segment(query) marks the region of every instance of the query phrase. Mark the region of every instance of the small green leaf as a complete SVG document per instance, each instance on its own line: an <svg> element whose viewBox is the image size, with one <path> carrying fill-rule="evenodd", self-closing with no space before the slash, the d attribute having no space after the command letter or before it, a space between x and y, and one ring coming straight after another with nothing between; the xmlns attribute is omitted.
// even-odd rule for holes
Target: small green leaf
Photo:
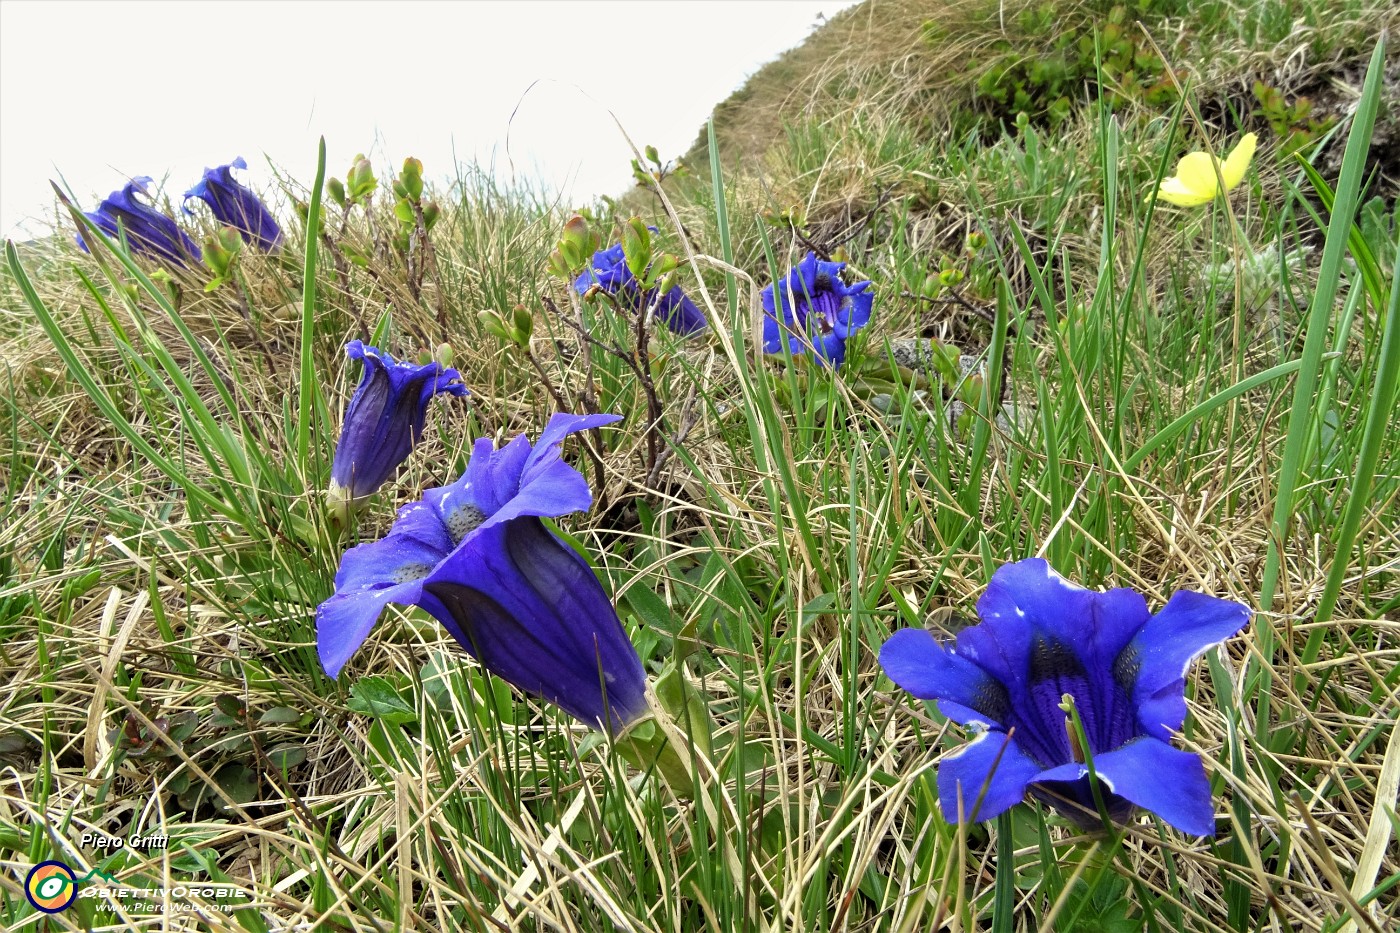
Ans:
<svg viewBox="0 0 1400 933"><path fill-rule="evenodd" d="M230 719L241 720L246 717L247 712L246 705L238 698L230 694L221 694L215 697L215 705L218 710Z"/></svg>
<svg viewBox="0 0 1400 933"><path fill-rule="evenodd" d="M258 796L258 780L255 772L240 764L229 764L220 769L215 776L219 785L231 800L238 804L243 804L253 801ZM233 809L221 797L217 804L220 810L227 811Z"/></svg>
<svg viewBox="0 0 1400 933"><path fill-rule="evenodd" d="M347 178L347 185L349 200L353 203L368 197L376 190L378 183L373 173L372 164L361 154L356 157Z"/></svg>
<svg viewBox="0 0 1400 933"><path fill-rule="evenodd" d="M273 725L294 723L300 721L301 713L293 708L282 706L270 708L262 713L257 721L261 725Z"/></svg>
<svg viewBox="0 0 1400 933"><path fill-rule="evenodd" d="M423 176L423 165L421 161L411 156L405 159L399 181L405 192L405 196L412 201L420 200L424 189Z"/></svg>
<svg viewBox="0 0 1400 933"><path fill-rule="evenodd" d="M270 764L279 771L287 771L305 762L308 756L304 747L290 743L285 743L274 747L267 752L267 757Z"/></svg>
<svg viewBox="0 0 1400 933"><path fill-rule="evenodd" d="M622 243L624 255L628 268L637 279L642 280L646 270L651 263L652 253L650 232L644 222L637 217L632 217L622 229Z"/></svg>
<svg viewBox="0 0 1400 933"><path fill-rule="evenodd" d="M394 684L383 676L370 676L362 679L352 686L348 706L350 710L394 724L416 721L418 717L414 708L402 698Z"/></svg>

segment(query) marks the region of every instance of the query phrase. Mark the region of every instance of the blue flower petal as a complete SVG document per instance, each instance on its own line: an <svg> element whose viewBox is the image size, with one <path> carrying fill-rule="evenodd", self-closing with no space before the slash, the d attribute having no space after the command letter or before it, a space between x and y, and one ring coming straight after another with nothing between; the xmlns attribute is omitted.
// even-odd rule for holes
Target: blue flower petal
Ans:
<svg viewBox="0 0 1400 933"><path fill-rule="evenodd" d="M957 754L941 761L938 772L940 804L944 817L949 823L957 823L961 812L963 823L993 819L1024 799L1027 787L1042 769L1038 763L1024 753L1015 739L1000 731L989 731L981 734Z"/></svg>
<svg viewBox="0 0 1400 933"><path fill-rule="evenodd" d="M763 339L764 352L773 353L782 352L781 326L787 325L789 352L796 354L814 350L826 362L835 367L844 362L846 342L853 333L868 322L873 299L867 291L871 283L863 282L848 286L839 278L845 263L819 261L812 252L782 277L763 289L759 297L765 311Z"/></svg>
<svg viewBox="0 0 1400 933"><path fill-rule="evenodd" d="M678 286L674 286L664 295L658 297L657 289L641 290L636 278L626 264L623 246L619 243L593 254L589 268L574 281L574 288L581 295L595 284L615 299L619 305L634 313L640 313L653 307L653 315L673 332L683 336L690 336L708 328L708 323L703 314Z"/></svg>
<svg viewBox="0 0 1400 933"><path fill-rule="evenodd" d="M1156 814L1169 824L1185 833L1202 836L1214 836L1215 829L1210 786L1202 761L1198 755L1174 748L1165 742L1149 737L1140 737L1115 750L1095 756L1094 767L1102 784L1113 794ZM1075 763L1055 768L1038 776L1037 782L1087 780L1087 766Z"/></svg>
<svg viewBox="0 0 1400 933"><path fill-rule="evenodd" d="M607 595L586 562L535 519L525 518L481 528L440 564L423 585L448 614L441 619L471 654L493 673L526 692L548 700L589 725L615 732L646 713L645 672Z"/></svg>
<svg viewBox="0 0 1400 933"><path fill-rule="evenodd" d="M252 243L266 251L280 247L282 232L275 219L257 195L233 178L231 171L234 167L246 170L247 162L240 156L227 164L206 170L200 181L184 194L185 212L189 214L188 202L192 197L205 200L218 223L236 228L245 242Z"/></svg>
<svg viewBox="0 0 1400 933"><path fill-rule="evenodd" d="M976 665L941 646L927 630L910 628L897 631L880 647L879 661L886 674L900 687L919 699L941 701L940 710L951 719L965 725L978 723L989 726L1000 726L1008 713L1006 692L1002 686Z"/></svg>
<svg viewBox="0 0 1400 933"><path fill-rule="evenodd" d="M689 336L708 329L708 322L704 314L679 286L673 286L661 299L657 306L656 315L672 332L684 336Z"/></svg>
<svg viewBox="0 0 1400 933"><path fill-rule="evenodd" d="M1168 602L1137 634L1117 661L1118 677L1131 680L1133 698L1138 708L1138 721L1145 732L1164 740L1181 727L1185 717L1184 678L1191 663L1205 651L1239 632L1250 620L1251 610L1240 603L1190 591L1178 591Z"/></svg>
<svg viewBox="0 0 1400 933"><path fill-rule="evenodd" d="M1028 650L1032 632L1039 632L1072 647L1086 665L1109 665L1150 619L1144 597L1129 588L1098 593L1076 585L1056 573L1044 559L1032 558L999 567L978 603L978 617L991 625L965 630L970 639L984 638L992 628L1015 630ZM1007 658L994 651L984 661L997 665L994 671L998 676L1014 677L1018 666L1014 654Z"/></svg>
<svg viewBox="0 0 1400 933"><path fill-rule="evenodd" d="M786 329L789 347L792 352L803 352L801 341L792 331L793 321L785 307L782 326L775 317L772 305L771 286L765 290L762 297L766 313L763 319L763 348L765 353L777 353L782 351L782 330Z"/></svg>
<svg viewBox="0 0 1400 933"><path fill-rule="evenodd" d="M436 362L420 366L396 361L387 353L356 340L346 346L347 355L364 363L362 378L346 410L344 423L332 464L331 478L350 500L359 500L371 495L390 479L420 439L426 424L428 403L435 394L466 395L467 391L455 369L444 368Z"/></svg>
<svg viewBox="0 0 1400 933"><path fill-rule="evenodd" d="M382 611L390 602L411 605L420 603L421 583L450 551L452 544L446 530L434 511L420 502L402 508L389 535L378 541L358 545L344 553L336 578L336 591L317 610L317 644L323 667L333 679L368 636Z"/></svg>
<svg viewBox="0 0 1400 933"><path fill-rule="evenodd" d="M344 666L367 638L385 607L391 602L403 605L418 604L422 582L410 582L405 584L354 589L336 593L318 607L316 619L318 652L322 666L329 676L336 678Z"/></svg>
<svg viewBox="0 0 1400 933"><path fill-rule="evenodd" d="M488 438L477 439L467 469L456 483L424 491L424 500L435 508L458 542L475 529L524 516L554 517L589 508L593 497L585 478L562 459L559 446L569 434L619 421L621 416L555 414L533 446L522 434L497 451Z"/></svg>
<svg viewBox="0 0 1400 933"><path fill-rule="evenodd" d="M113 239L118 239L119 225L125 229L127 240L134 253L154 256L176 265L187 265L191 258L198 261L202 255L197 245L176 225L175 221L135 197L137 192L144 194L151 181L150 177L142 176L133 179L121 189L113 192L99 204L98 211L86 214L102 232ZM79 232L78 244L85 251L89 251Z"/></svg>
<svg viewBox="0 0 1400 933"><path fill-rule="evenodd" d="M382 539L354 546L345 552L335 579L337 591L406 582L423 577L452 550L453 544L447 530L434 510L419 501L401 508L389 534Z"/></svg>
<svg viewBox="0 0 1400 933"><path fill-rule="evenodd" d="M1020 737L1028 751L1049 765L1067 760L1068 741L1058 705L1064 692L1075 695L1094 753L1115 748L1136 734L1128 687L1114 677L1115 659L1150 618L1144 598L1132 589L1118 589L1101 594L1078 586L1058 575L1044 559L1034 558L999 567L977 607L982 624L963 630L958 637L958 652L973 660L1007 686L1024 732Z"/></svg>
<svg viewBox="0 0 1400 933"><path fill-rule="evenodd" d="M835 321L835 332L844 339L865 326L869 321L873 304L873 294L868 289L874 284L868 281L855 284L847 292L847 299L843 303Z"/></svg>
<svg viewBox="0 0 1400 933"><path fill-rule="evenodd" d="M833 367L838 367L845 361L846 339L833 331L821 338L818 357Z"/></svg>

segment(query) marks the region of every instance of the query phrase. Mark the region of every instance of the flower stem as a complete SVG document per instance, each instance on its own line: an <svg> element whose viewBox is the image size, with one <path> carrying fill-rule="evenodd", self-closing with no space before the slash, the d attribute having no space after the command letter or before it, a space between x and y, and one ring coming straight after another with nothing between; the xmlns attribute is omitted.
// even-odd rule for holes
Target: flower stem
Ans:
<svg viewBox="0 0 1400 933"><path fill-rule="evenodd" d="M709 759L711 723L702 699L687 684L677 695L669 671L647 686L646 697L650 714L628 726L614 741L619 754L640 771L655 771L678 799L688 799L694 796L706 772L713 769L702 764L702 759ZM677 710L676 695L681 696L681 705Z"/></svg>
<svg viewBox="0 0 1400 933"><path fill-rule="evenodd" d="M1071 744L1082 757L1087 770L1091 793L1096 808L1102 820L1105 832L1111 836L1114 831L1114 825L1106 803L1093 761L1093 755L1073 695L1067 693L1063 695L1060 707L1067 715L1067 727L1070 731Z"/></svg>

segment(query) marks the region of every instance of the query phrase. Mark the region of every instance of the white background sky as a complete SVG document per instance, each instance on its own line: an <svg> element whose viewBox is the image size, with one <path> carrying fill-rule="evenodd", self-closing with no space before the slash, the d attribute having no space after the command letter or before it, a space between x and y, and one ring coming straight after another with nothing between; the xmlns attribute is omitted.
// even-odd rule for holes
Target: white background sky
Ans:
<svg viewBox="0 0 1400 933"><path fill-rule="evenodd" d="M62 175L87 210L134 175L152 175L174 201L200 178L203 169L244 155L251 169L243 178L259 191L272 186L271 162L307 186L314 178L317 139L326 136L329 172L343 176L356 152L367 151L380 169L418 156L431 179L450 176L453 160L495 162L498 176L510 177L506 140L517 177L542 179L573 203L624 190L630 184L630 150L607 112L613 111L639 147L653 143L667 159L688 149L711 109L765 62L809 35L820 13L829 17L855 0L736 0L460 2L77 2L73 0L3 0L0 4L0 236L25 238L46 232L55 208L48 180Z"/></svg>

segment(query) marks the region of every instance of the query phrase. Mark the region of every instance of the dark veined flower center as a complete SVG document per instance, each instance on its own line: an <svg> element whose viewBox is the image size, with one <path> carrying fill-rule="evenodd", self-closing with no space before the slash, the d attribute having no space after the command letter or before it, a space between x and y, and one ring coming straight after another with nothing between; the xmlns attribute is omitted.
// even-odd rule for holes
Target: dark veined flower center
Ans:
<svg viewBox="0 0 1400 933"><path fill-rule="evenodd" d="M829 276L823 274L818 276L815 294L811 298L807 315L807 325L810 330L821 336L828 335L833 331L843 299L839 293L831 289Z"/></svg>
<svg viewBox="0 0 1400 933"><path fill-rule="evenodd" d="M400 584L417 581L426 577L432 572L433 567L424 563L410 563L399 567L392 575L392 579L395 584Z"/></svg>
<svg viewBox="0 0 1400 933"><path fill-rule="evenodd" d="M1044 766L1051 767L1084 759L1083 751L1072 743L1066 714L1060 705L1065 694L1073 696L1089 745L1089 753L1098 754L1116 749L1138 735L1130 697L1115 670L1088 671L1076 652L1065 643L1038 634L1030 652L1027 692L1021 702L1012 704L1010 715L1003 723L1016 729L1016 737L1022 748Z"/></svg>
<svg viewBox="0 0 1400 933"><path fill-rule="evenodd" d="M444 516L444 522L451 537L454 545L460 544L465 536L484 522L486 518L485 513L474 505L464 504L453 509Z"/></svg>

